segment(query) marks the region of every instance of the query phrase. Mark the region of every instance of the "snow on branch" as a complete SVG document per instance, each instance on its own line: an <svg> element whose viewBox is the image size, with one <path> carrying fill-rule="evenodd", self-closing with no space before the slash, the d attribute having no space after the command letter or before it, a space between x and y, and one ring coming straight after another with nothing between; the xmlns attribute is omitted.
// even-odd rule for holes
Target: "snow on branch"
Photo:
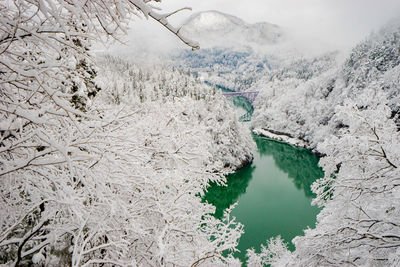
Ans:
<svg viewBox="0 0 400 267"><path fill-rule="evenodd" d="M226 110L225 102L211 93L211 89L195 83L194 79L175 73L170 85L163 88L167 79L148 90L144 86L134 91L142 100L152 92L167 100L162 106L142 103L134 107L132 103L124 106L108 102L102 93L108 89L97 87L96 78L100 72L89 52L93 41L106 41L111 38L117 39L126 32L132 13L155 19L193 48L199 47L185 38L168 22L168 18L179 11L159 15L149 0L112 1L94 0L19 0L0 2L0 265L61 265L66 262L73 266L104 264L128 266L173 266L189 266L208 255L214 254L219 256L200 261L210 265L229 265L230 258L225 259L221 251L234 249L243 228L232 220L222 222L210 216L212 208L197 197L208 182L221 179L214 171L222 169L223 161L239 161L250 156L249 140L242 142L240 128L233 129L234 116L227 118L220 127L230 127L220 131L227 134L235 131L236 143L225 146L244 145L224 159L220 148L208 152L208 144L216 140L202 118L209 115L213 123L219 123L211 109ZM209 153L218 155L206 166ZM169 97L170 93L180 95L184 101ZM163 72L152 70L149 75L157 75ZM104 80L114 80L115 76L105 76ZM180 116L179 121L170 119ZM139 72L136 81L141 81ZM192 118L199 120L192 124ZM131 86L137 85L129 80ZM210 241L217 234L216 240ZM156 128L165 125L163 129Z"/></svg>
<svg viewBox="0 0 400 267"><path fill-rule="evenodd" d="M177 36L181 41L192 48L192 50L196 50L200 49L200 48L199 44L180 34L180 28L177 28L170 24L167 18L181 11L186 10L192 10L191 8L187 7L182 8L169 13L163 14L158 13L147 7L143 4L142 0L130 0L130 2L140 10L142 11L146 18L150 17L155 20L161 24L171 32ZM161 0L159 1L155 1L157 2L161 2ZM148 2L150 1L145 1Z"/></svg>

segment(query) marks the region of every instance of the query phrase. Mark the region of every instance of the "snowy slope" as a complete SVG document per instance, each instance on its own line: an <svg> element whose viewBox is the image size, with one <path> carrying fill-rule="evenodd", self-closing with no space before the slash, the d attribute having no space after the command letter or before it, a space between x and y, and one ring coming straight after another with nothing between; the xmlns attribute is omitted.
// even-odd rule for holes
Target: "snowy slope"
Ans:
<svg viewBox="0 0 400 267"><path fill-rule="evenodd" d="M297 249L293 252L282 253L281 247L275 244L259 258L255 257L253 262L270 260L269 255L277 255L278 260L263 262L276 266L400 266L400 191L398 182L400 161L400 85L400 25L397 21L374 34L354 48L344 63L336 67L332 66L329 58L321 58L313 62L298 63L290 68L272 72L270 77L260 80L257 88L263 88L255 104L253 127L287 133L304 141L323 155L319 164L324 169L325 177L314 183L312 189L317 195L313 202L324 207L318 216L315 229L307 229L304 236L297 237L292 241ZM256 133L264 133L261 129Z"/></svg>
<svg viewBox="0 0 400 267"><path fill-rule="evenodd" d="M215 93L213 89L179 71L162 66L142 67L117 57L105 56L96 58L96 70L86 68L88 83L96 84L96 94L88 90L89 94L77 92L72 98L71 104L63 102L63 107L74 112L74 108L83 110L78 119L70 123L61 116L58 122L53 114L64 114L51 102L44 102L43 109L50 110L35 117L36 112L23 113L25 117L41 123L33 127L32 141L3 138L1 147L11 147L9 154L2 154L0 161L0 233L5 235L0 238L0 266L10 266L18 256L13 242L20 242L18 236L28 232L32 240L24 239L33 256L28 257L19 265L56 266L72 265L77 266L91 265L97 257L107 258L107 262L116 262L121 266L191 266L199 259L204 258L203 266L239 266L239 261L228 255L221 256L218 251L234 250L243 227L232 219L217 220L211 216L215 209L211 204L203 203L199 197L209 182L224 182L223 175L234 170L252 159L251 151L256 149L249 130L239 122L233 109L221 94ZM26 159L33 156L29 168L22 167L9 174L4 165L13 167L21 163L28 165ZM36 223L40 224L35 233L29 232ZM58 92L52 97L59 101L63 100ZM7 123L2 112L0 119L0 124ZM16 147L26 141L28 146L22 148ZM31 99L43 101L44 97ZM215 254L219 257L206 257Z"/></svg>
<svg viewBox="0 0 400 267"><path fill-rule="evenodd" d="M206 11L195 14L189 18L180 30L181 34L195 40L197 40L202 48L208 48L218 46L227 47L256 46L260 46L276 44L278 42L283 38L283 30L276 25L264 22L253 24L249 24L237 17L217 11Z"/></svg>
<svg viewBox="0 0 400 267"><path fill-rule="evenodd" d="M264 72L276 67L282 60L275 56L277 49L281 50L280 46L284 39L284 34L282 29L275 25L265 22L250 24L237 17L216 11L206 11L195 14L188 19L181 29L182 34L200 43L201 49L194 52L187 50L182 50L177 53L173 59L175 65L187 69L212 84L216 84L223 87L238 91L242 91L248 88L263 75Z"/></svg>
<svg viewBox="0 0 400 267"><path fill-rule="evenodd" d="M337 134L345 127L342 120L335 116L337 106L342 106L345 102L350 100L355 102L357 107L365 109L374 105L374 101L384 94L382 103L387 104L393 112L393 117L399 122L400 105L399 88L399 77L400 53L399 28L388 26L365 41L356 46L342 65L335 67L334 54L324 56L311 61L295 62L290 66L272 71L253 85L252 90L259 89L261 91L255 104L256 108L253 119L253 127L258 128L266 128L289 133L309 143L313 149L328 136Z"/></svg>
<svg viewBox="0 0 400 267"><path fill-rule="evenodd" d="M193 73L209 83L214 84L237 91L243 91L248 89L259 80L268 74L271 70L278 69L304 57L290 40L292 39L290 32L276 25L265 22L261 22L253 24L248 23L237 17L216 11L207 11L195 14L182 26L180 31L184 35L199 42L201 48L199 51L181 50L173 56L173 64L184 69L188 69Z"/></svg>

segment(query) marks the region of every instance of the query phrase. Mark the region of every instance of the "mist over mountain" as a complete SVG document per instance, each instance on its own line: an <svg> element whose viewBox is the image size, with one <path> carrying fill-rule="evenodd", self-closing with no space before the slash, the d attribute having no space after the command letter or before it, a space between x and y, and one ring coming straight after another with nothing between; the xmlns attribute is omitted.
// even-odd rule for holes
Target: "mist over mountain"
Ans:
<svg viewBox="0 0 400 267"><path fill-rule="evenodd" d="M196 13L181 25L169 17L187 8L171 11L157 6L162 0L95 1L44 0L40 1L1 1L0 6L0 180L0 266L180 266L363 266L400 266L400 19L396 19L361 41L367 23L358 20L361 16L377 24L376 17L390 18L394 12L400 15L400 0L306 0L258 0L257 4L251 1L194 1L198 4L209 2L211 8L239 14L246 20L216 11ZM324 176L311 184L304 176L314 176L315 159L308 160L287 145L265 145L263 137L310 149L318 153ZM217 207L204 196L212 184L227 185L212 198L223 199L224 217L214 216ZM240 193L256 201L244 202L225 176L247 165L249 171L241 172ZM300 206L309 207L309 200L299 199L291 189L292 183L301 191L314 198L311 204L321 207L320 214L304 212ZM231 101L217 88L253 92L247 101L243 94ZM341 40L350 45L355 39L360 42L339 61L337 51ZM123 42L124 36L128 41L125 46L110 46L110 52L96 46L111 39ZM296 10L290 20L298 25L293 28L279 19L291 10ZM148 28L132 21L134 15L154 21ZM316 219L316 223L302 225L303 219ZM273 202L279 205L269 211L262 210ZM278 3L286 2L281 13L275 8ZM267 22L251 23L258 19L277 22L278 26ZM198 46L188 38L199 41L202 49L193 51ZM245 213L233 211L240 205L244 207ZM302 234L291 240L284 235ZM277 227L264 223L275 220ZM137 30L128 34L128 25ZM251 133L262 136L253 140ZM274 233L275 238L263 233Z"/></svg>
<svg viewBox="0 0 400 267"><path fill-rule="evenodd" d="M237 91L243 91L248 89L259 80L273 70L282 69L295 69L294 64L298 64L299 61L315 64L314 56L307 56L298 49L291 33L276 25L266 22L250 24L237 17L217 11L205 11L193 15L184 23L180 31L181 34L199 42L201 49L194 52L188 49L179 50L173 57L173 64L187 70L207 82L213 84ZM329 60L334 61L335 55L330 52ZM300 65L306 69L313 69L313 66ZM307 57L312 59L304 61Z"/></svg>
<svg viewBox="0 0 400 267"><path fill-rule="evenodd" d="M206 11L194 14L185 22L180 31L184 35L199 42L202 48L208 48L217 46L228 47L249 47L271 45L276 44L284 39L285 33L281 28L273 24L265 22L250 24L237 17L217 11L211 10L213 11Z"/></svg>

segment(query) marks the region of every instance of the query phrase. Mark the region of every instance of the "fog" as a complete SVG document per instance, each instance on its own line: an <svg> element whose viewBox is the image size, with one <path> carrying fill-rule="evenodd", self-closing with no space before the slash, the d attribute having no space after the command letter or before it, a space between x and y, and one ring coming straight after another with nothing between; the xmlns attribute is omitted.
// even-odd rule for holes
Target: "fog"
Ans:
<svg viewBox="0 0 400 267"><path fill-rule="evenodd" d="M249 23L265 21L278 25L291 32L294 36L294 41L300 46L307 47L311 50L347 50L368 36L372 31L376 31L391 19L395 18L400 19L400 0L394 0L264 0L249 0L243 1L221 0L165 0L157 6L166 12L185 7L192 7L192 12L184 11L177 14L172 20L173 24L180 25L193 13L209 10L216 10L239 17ZM132 25L127 42L130 45L123 50L135 49L142 51L167 51L172 47L184 47L181 43L170 33L155 22L144 20L140 21L136 20Z"/></svg>

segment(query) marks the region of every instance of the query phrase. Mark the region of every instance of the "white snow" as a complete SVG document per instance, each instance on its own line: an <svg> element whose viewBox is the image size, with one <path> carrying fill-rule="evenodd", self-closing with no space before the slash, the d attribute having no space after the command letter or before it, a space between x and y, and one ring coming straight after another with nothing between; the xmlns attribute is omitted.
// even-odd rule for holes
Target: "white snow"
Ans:
<svg viewBox="0 0 400 267"><path fill-rule="evenodd" d="M280 134L276 134L264 129L260 128L255 128L257 129L253 129L253 132L258 135L264 136L266 137L274 140L283 142L294 146L306 148L307 146L308 145L304 142L298 139L289 137L289 136L284 135Z"/></svg>
<svg viewBox="0 0 400 267"><path fill-rule="evenodd" d="M280 132L290 133L294 138L306 141L305 144L324 155L319 162L325 172L325 177L315 182L312 187L317 196L312 202L324 208L318 216L315 229L306 229L304 236L296 237L293 241L297 249L293 252L282 253L282 245L263 250L259 256L249 253L254 261L272 263L273 266L393 266L399 262L400 232L400 198L398 181L400 162L399 101L400 49L400 27L397 21L396 27L386 27L353 49L346 62L336 68L330 56L309 61L297 61L283 69L274 71L267 77L258 81L256 86L262 90L256 102L253 125L256 132L275 138L276 136L259 129L264 128ZM292 139L285 138L288 143Z"/></svg>
<svg viewBox="0 0 400 267"><path fill-rule="evenodd" d="M265 22L262 22L254 24L249 24L240 19L240 18L217 11L205 11L193 15L184 23L180 31L181 34L195 40L198 40L202 48L208 48L217 46L224 47L253 47L271 46L283 40L284 31L276 25Z"/></svg>

